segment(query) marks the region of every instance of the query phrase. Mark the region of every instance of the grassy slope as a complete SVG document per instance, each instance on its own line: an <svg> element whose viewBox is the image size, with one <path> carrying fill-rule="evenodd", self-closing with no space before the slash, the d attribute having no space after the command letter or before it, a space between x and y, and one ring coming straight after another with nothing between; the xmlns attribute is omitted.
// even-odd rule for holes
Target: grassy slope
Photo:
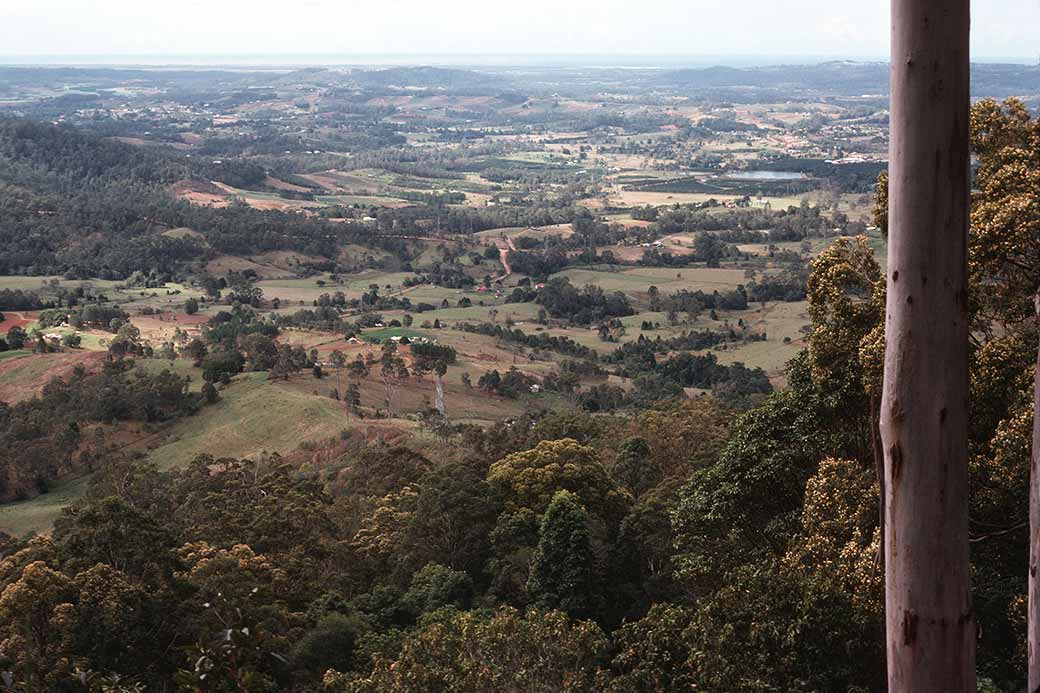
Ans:
<svg viewBox="0 0 1040 693"><path fill-rule="evenodd" d="M348 427L351 419L340 404L331 399L312 396L275 382L268 382L266 372L240 375L230 387L222 391L220 402L203 409L197 416L174 423L166 442L150 452L149 458L165 469L185 464L198 454L205 452L217 457L247 457L264 452L283 453L293 450L302 442L328 438Z"/></svg>
<svg viewBox="0 0 1040 693"><path fill-rule="evenodd" d="M223 392L220 402L203 409L198 415L175 422L166 433L165 442L149 452L149 457L163 468L183 466L198 454L206 452L216 456L246 457L265 452L285 453L295 449L302 441L323 439L335 435L348 426L350 418L337 402L298 391L279 383L267 383L265 374L247 374L239 377ZM19 536L29 532L47 532L63 508L83 495L89 483L88 476L56 483L51 492L26 501L0 506L0 530ZM156 360L142 362L150 370L158 370L170 364ZM177 362L174 369L180 374L190 374L190 363ZM197 388L202 381L195 377L193 384Z"/></svg>
<svg viewBox="0 0 1040 693"><path fill-rule="evenodd" d="M27 501L0 505L0 530L17 537L32 533L49 532L55 520L60 516L62 509L83 495L86 491L89 477L81 477L54 484L50 492Z"/></svg>
<svg viewBox="0 0 1040 693"><path fill-rule="evenodd" d="M700 290L710 293L715 290L728 290L747 282L742 269L692 267L677 268L640 267L613 272L596 269L568 269L554 276L565 276L569 278L572 285L580 287L586 284L594 284L602 287L604 291L622 291L629 294L646 291L651 285L655 285L663 294L685 289L692 291Z"/></svg>

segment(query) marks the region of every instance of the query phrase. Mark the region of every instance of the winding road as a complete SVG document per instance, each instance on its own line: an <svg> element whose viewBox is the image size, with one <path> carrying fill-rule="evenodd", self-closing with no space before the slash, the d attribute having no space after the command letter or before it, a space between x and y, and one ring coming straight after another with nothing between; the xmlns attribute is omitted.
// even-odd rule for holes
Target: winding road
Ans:
<svg viewBox="0 0 1040 693"><path fill-rule="evenodd" d="M517 250L511 238L495 241L498 247L500 262L503 267L503 274L497 277L493 278L493 281L501 281L508 277L512 274L512 270L508 262L508 252Z"/></svg>

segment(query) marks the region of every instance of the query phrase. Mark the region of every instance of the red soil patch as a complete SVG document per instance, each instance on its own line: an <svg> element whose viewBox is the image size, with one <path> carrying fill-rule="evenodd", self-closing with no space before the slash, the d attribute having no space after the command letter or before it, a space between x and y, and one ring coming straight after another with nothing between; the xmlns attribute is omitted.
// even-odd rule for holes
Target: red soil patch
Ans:
<svg viewBox="0 0 1040 693"><path fill-rule="evenodd" d="M221 208L229 206L230 202L219 188L211 184L197 181L189 181L185 180L174 184L170 189L175 196L195 204Z"/></svg>
<svg viewBox="0 0 1040 693"><path fill-rule="evenodd" d="M272 188L285 191L289 191L303 193L311 192L310 188L289 183L285 181L268 176L264 180L265 185Z"/></svg>
<svg viewBox="0 0 1040 693"><path fill-rule="evenodd" d="M0 332L6 332L15 327L21 327L35 321L37 317L37 311L15 312L5 312L3 314L5 319L0 324Z"/></svg>
<svg viewBox="0 0 1040 693"><path fill-rule="evenodd" d="M618 260L626 262L634 262L640 260L649 248L640 245L631 246L601 246L599 250L610 250ZM695 252L693 248L676 246L666 240L664 244L656 247L662 254L682 256L693 254Z"/></svg>
<svg viewBox="0 0 1040 693"><path fill-rule="evenodd" d="M202 193L207 194L222 195L223 191L217 186L212 183L201 181L184 179L173 184L170 189L175 195L179 195L187 193Z"/></svg>
<svg viewBox="0 0 1040 693"><path fill-rule="evenodd" d="M163 326L167 325L178 326L191 326L203 324L208 321L208 317L200 314L191 315L175 312L166 312L143 316L136 316L132 318L133 322L141 328L144 326Z"/></svg>
<svg viewBox="0 0 1040 693"><path fill-rule="evenodd" d="M572 101L565 101L560 104L567 112L585 112L599 108L601 104L595 103Z"/></svg>
<svg viewBox="0 0 1040 693"><path fill-rule="evenodd" d="M334 351L339 350L347 357L348 361L352 361L356 358L357 354L366 354L370 352L378 355L378 351L376 347L368 343L352 344L340 338L339 338L329 342L319 344L313 347L306 347L308 351L312 348L316 349L320 355L327 355Z"/></svg>
<svg viewBox="0 0 1040 693"><path fill-rule="evenodd" d="M175 333L178 328L190 334L196 334L200 331L199 326L207 321L207 316L201 315L187 315L183 313L167 312L153 315L141 316L135 316L130 320L141 332L144 337L157 345L162 342L172 340Z"/></svg>
<svg viewBox="0 0 1040 693"><path fill-rule="evenodd" d="M237 256L223 255L211 260L206 266L206 271L217 276L221 276L231 271L242 271L250 269L263 279L295 278L294 274L284 269Z"/></svg>
<svg viewBox="0 0 1040 693"><path fill-rule="evenodd" d="M82 365L89 370L93 370L100 366L108 355L104 352L77 351L58 354L32 355L0 361L0 381L6 381L10 378L14 382L0 382L0 401L12 403L31 398L41 392L45 385L54 377L65 378L69 376L77 365ZM24 377L20 377L14 373L23 369L27 371Z"/></svg>
<svg viewBox="0 0 1040 693"><path fill-rule="evenodd" d="M308 207L320 206L316 203L303 201L289 201L267 200L246 197L245 202L250 206L256 209L261 210L289 211L298 210Z"/></svg>
<svg viewBox="0 0 1040 693"><path fill-rule="evenodd" d="M327 190L334 191L338 190L341 187L339 181L327 175L317 174L301 174L300 177L318 185Z"/></svg>
<svg viewBox="0 0 1040 693"><path fill-rule="evenodd" d="M229 206L230 202L225 198L221 196L204 193L185 193L178 196L182 199L184 199L194 204L221 208Z"/></svg>

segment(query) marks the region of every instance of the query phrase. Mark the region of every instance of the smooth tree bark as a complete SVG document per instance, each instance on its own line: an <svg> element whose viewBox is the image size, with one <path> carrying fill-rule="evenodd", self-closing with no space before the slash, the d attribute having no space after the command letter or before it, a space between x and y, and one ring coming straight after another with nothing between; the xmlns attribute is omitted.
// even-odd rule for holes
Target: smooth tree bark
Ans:
<svg viewBox="0 0 1040 693"><path fill-rule="evenodd" d="M1028 692L1033 693L1040 691L1040 574L1040 494L1040 348L1038 352L1035 374L1030 480L1029 514L1030 532L1028 591L1027 645L1028 649ZM1034 298L1037 322L1040 327L1040 292Z"/></svg>
<svg viewBox="0 0 1040 693"><path fill-rule="evenodd" d="M969 205L969 0L892 0L891 118L888 277L884 381L880 425L885 457L885 549L888 682L891 692L975 692L975 628L969 578L967 441L968 415L968 347L967 240Z"/></svg>
<svg viewBox="0 0 1040 693"><path fill-rule="evenodd" d="M441 416L446 416L446 410L444 397L443 374L439 369L435 373L435 407Z"/></svg>

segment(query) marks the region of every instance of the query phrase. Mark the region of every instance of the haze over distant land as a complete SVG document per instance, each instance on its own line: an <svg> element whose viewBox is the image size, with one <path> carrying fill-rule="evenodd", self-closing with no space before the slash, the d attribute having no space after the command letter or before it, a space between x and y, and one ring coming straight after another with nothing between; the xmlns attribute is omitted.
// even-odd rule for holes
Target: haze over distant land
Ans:
<svg viewBox="0 0 1040 693"><path fill-rule="evenodd" d="M243 54L25 54L9 55L0 53L0 65L49 67L54 66L132 67L152 68L165 67L289 68L346 66L375 67L421 65L480 68L513 67L637 68L648 69L704 68L718 66L743 68L791 65L813 65L833 61L886 62L887 56L800 55L796 54L772 55L744 54L725 55L553 54ZM1035 64L1037 60L1019 56L981 56L972 61L979 64Z"/></svg>
<svg viewBox="0 0 1040 693"><path fill-rule="evenodd" d="M564 3L536 0L520 3L488 3L475 0L403 0L393 3L345 3L338 0L304 0L292 7L269 0L181 0L175 10L157 0L108 0L100 4L73 0L37 0L31 3L2 3L0 23L4 28L3 62L135 64L177 63L296 64L434 62L472 65L477 59L495 64L521 64L529 60L542 64L548 55L566 64L693 66L718 63L738 65L817 61L837 57L872 60L888 54L888 0L793 0L782 3L763 0L732 0L724 4L682 0L646 0L637 4L624 0L574 0ZM1040 21L1040 3L1035 0L990 0L973 6L972 49L975 61L1035 62L1040 51L1035 34ZM755 62L733 56L756 56Z"/></svg>

